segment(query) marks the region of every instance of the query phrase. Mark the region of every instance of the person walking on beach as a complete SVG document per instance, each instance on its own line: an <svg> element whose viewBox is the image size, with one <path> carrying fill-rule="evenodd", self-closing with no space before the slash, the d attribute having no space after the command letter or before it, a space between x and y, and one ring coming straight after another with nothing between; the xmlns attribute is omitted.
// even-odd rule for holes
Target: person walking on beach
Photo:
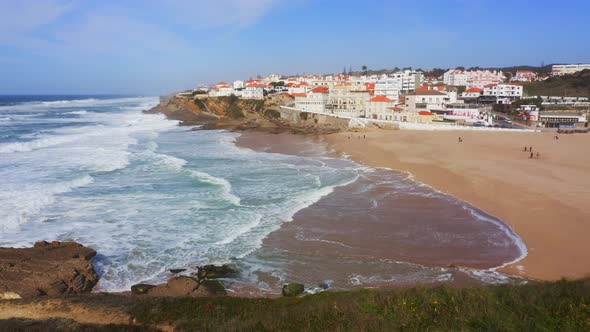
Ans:
<svg viewBox="0 0 590 332"><path fill-rule="evenodd" d="M525 145L524 150L524 152L527 152L527 147Z"/></svg>
<svg viewBox="0 0 590 332"><path fill-rule="evenodd" d="M531 150L529 159L533 159L534 155L532 151Z"/></svg>
<svg viewBox="0 0 590 332"><path fill-rule="evenodd" d="M538 151L536 154L536 160L537 158L538 160L540 155Z"/></svg>
<svg viewBox="0 0 590 332"><path fill-rule="evenodd" d="M462 138L460 137L458 137L458 142L461 143L462 142Z"/></svg>
<svg viewBox="0 0 590 332"><path fill-rule="evenodd" d="M532 150L532 146L531 147L530 145L529 150L532 154L533 148Z"/></svg>

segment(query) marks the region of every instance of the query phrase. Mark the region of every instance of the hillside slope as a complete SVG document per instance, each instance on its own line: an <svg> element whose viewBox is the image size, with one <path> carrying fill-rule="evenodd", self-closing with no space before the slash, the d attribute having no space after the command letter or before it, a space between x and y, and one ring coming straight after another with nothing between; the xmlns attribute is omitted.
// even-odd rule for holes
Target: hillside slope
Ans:
<svg viewBox="0 0 590 332"><path fill-rule="evenodd" d="M524 85L525 94L529 96L558 96L581 97L590 97L590 70L585 70L574 74L556 77L551 77L544 81L531 83Z"/></svg>

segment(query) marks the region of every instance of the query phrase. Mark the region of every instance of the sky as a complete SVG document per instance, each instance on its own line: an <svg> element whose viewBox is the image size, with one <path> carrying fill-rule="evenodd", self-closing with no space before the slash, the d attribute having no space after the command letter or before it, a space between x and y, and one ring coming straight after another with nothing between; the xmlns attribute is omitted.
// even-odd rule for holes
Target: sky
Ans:
<svg viewBox="0 0 590 332"><path fill-rule="evenodd" d="M365 65L372 69L402 67L425 68L465 66L500 66L590 62L590 0L423 0L419 1L375 0L103 0L0 0L0 94L128 94L157 95L222 81L230 81L275 73L287 74L334 73L350 67L357 70Z"/></svg>

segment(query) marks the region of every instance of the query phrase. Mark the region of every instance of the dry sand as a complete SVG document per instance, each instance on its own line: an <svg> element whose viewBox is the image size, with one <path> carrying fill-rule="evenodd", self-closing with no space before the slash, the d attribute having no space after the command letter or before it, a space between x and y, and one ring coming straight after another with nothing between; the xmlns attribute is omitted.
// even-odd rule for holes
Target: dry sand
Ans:
<svg viewBox="0 0 590 332"><path fill-rule="evenodd" d="M553 133L405 131L376 129L357 133L341 133L325 136L325 140L337 151L345 153L358 162L377 167L386 167L412 173L417 180L463 200L501 219L512 227L526 243L528 250L527 257L501 271L526 277L547 280L590 276L590 134L560 135L556 141ZM525 145L540 153L540 159L529 159L530 153L523 151ZM460 135L463 140L462 144L457 141Z"/></svg>

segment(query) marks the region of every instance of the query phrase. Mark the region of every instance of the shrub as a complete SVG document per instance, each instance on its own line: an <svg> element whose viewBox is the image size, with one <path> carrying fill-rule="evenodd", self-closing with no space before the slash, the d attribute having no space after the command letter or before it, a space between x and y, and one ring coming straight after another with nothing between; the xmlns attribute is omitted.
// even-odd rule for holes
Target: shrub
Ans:
<svg viewBox="0 0 590 332"><path fill-rule="evenodd" d="M277 119L281 117L281 115L279 111L272 109L266 109L264 112L264 116L268 118Z"/></svg>

